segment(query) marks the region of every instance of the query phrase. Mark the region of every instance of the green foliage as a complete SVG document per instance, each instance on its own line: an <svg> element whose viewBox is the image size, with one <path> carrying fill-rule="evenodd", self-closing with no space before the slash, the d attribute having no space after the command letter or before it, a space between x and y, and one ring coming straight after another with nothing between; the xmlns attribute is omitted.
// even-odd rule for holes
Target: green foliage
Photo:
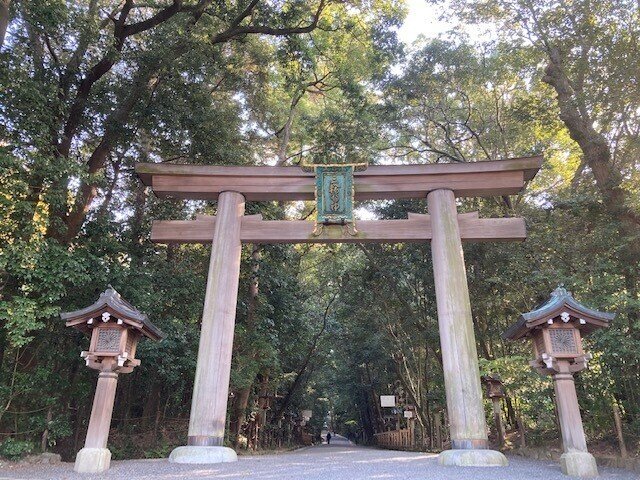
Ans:
<svg viewBox="0 0 640 480"><path fill-rule="evenodd" d="M0 456L4 457L10 460L16 460L32 452L33 450L33 446L32 442L24 440L18 440L12 437L9 437L0 444Z"/></svg>
<svg viewBox="0 0 640 480"><path fill-rule="evenodd" d="M172 449L176 447L175 446L164 443L159 445L154 448L149 450L145 450L144 454L144 458L152 459L157 458L168 458L169 454L170 454Z"/></svg>

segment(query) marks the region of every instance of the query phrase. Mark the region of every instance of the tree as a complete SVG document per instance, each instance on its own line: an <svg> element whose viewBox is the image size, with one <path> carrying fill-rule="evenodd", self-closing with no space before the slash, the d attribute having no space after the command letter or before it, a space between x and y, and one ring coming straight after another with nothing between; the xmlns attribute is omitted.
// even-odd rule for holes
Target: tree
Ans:
<svg viewBox="0 0 640 480"><path fill-rule="evenodd" d="M621 233L628 239L620 254L621 265L627 270L627 286L636 302L639 297L637 266L640 255L640 217L637 203L633 199L638 192L633 180L637 180L639 131L637 127L639 118L638 87L640 72L637 62L637 56L629 53L636 49L640 25L637 2L630 1L608 2L594 2L590 0L571 2L555 2L544 0L511 0L491 2L483 0L471 2L453 2L452 6L464 21L487 21L496 23L503 37L515 42L520 48L534 50L546 64L535 75L552 88L556 95L559 117L582 152L581 162L575 172L574 182L581 181L587 168L591 173L596 187L609 214L619 223Z"/></svg>

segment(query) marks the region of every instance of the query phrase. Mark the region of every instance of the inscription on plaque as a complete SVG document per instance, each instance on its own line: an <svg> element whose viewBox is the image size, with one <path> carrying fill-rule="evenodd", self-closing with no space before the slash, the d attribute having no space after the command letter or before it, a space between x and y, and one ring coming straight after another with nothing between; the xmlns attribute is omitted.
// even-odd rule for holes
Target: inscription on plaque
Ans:
<svg viewBox="0 0 640 480"><path fill-rule="evenodd" d="M553 353L568 354L579 353L573 329L550 329L549 331Z"/></svg>
<svg viewBox="0 0 640 480"><path fill-rule="evenodd" d="M353 222L353 175L354 167L351 165L343 166L316 166L315 170L316 174L317 218L318 223L327 224L343 224Z"/></svg>
<svg viewBox="0 0 640 480"><path fill-rule="evenodd" d="M98 330L98 337L96 347L96 351L103 352L119 352L121 332L120 329L107 328L103 328Z"/></svg>

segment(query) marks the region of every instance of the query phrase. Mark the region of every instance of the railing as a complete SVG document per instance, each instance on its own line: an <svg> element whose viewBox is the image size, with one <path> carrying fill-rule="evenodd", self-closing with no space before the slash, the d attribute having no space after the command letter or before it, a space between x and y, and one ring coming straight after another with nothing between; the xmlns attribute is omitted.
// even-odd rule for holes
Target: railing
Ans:
<svg viewBox="0 0 640 480"><path fill-rule="evenodd" d="M399 430L390 431L374 434L376 444L384 448L395 449L400 449L398 450L413 448L415 447L415 439L413 429L403 429Z"/></svg>

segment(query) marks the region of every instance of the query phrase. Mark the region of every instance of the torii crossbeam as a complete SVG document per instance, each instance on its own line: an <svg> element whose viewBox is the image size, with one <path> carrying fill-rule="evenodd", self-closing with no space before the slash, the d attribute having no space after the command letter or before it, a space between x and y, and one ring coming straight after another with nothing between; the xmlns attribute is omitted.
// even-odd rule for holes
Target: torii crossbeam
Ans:
<svg viewBox="0 0 640 480"><path fill-rule="evenodd" d="M353 174L354 199L359 200L414 198L427 198L429 215L413 214L402 220L357 221L357 230L348 231L335 224L316 232L311 221L266 221L259 215L244 216L245 201L261 201L314 200L315 174L298 167L169 165L165 164L136 164L136 173L158 196L188 199L218 199L217 216L198 216L192 221L154 221L151 240L162 243L212 243L212 247L190 419L188 445L173 451L169 460L185 463L212 463L235 460L235 451L223 447L242 243L431 242L441 347L452 448L440 454L440 463L452 465L506 465L506 459L502 454L488 449L488 444L471 310L461 241L518 241L526 238L524 219L518 218L480 219L476 213L457 214L455 197L498 196L519 193L541 168L542 156L494 161L452 164L373 166Z"/></svg>
<svg viewBox="0 0 640 480"><path fill-rule="evenodd" d="M240 228L240 239L242 243L264 244L275 243L389 243L424 242L432 239L431 215L409 213L407 220L380 220L358 221L356 234L347 234L339 227L324 228L321 234L314 234L314 222L299 220L282 220L264 221L261 215L243 215ZM480 219L477 212L458 214L458 222L462 241L482 242L487 241L508 241L523 240L527 237L523 218L502 218ZM216 216L197 215L195 220L155 221L152 227L151 240L158 243L211 243L216 226Z"/></svg>

